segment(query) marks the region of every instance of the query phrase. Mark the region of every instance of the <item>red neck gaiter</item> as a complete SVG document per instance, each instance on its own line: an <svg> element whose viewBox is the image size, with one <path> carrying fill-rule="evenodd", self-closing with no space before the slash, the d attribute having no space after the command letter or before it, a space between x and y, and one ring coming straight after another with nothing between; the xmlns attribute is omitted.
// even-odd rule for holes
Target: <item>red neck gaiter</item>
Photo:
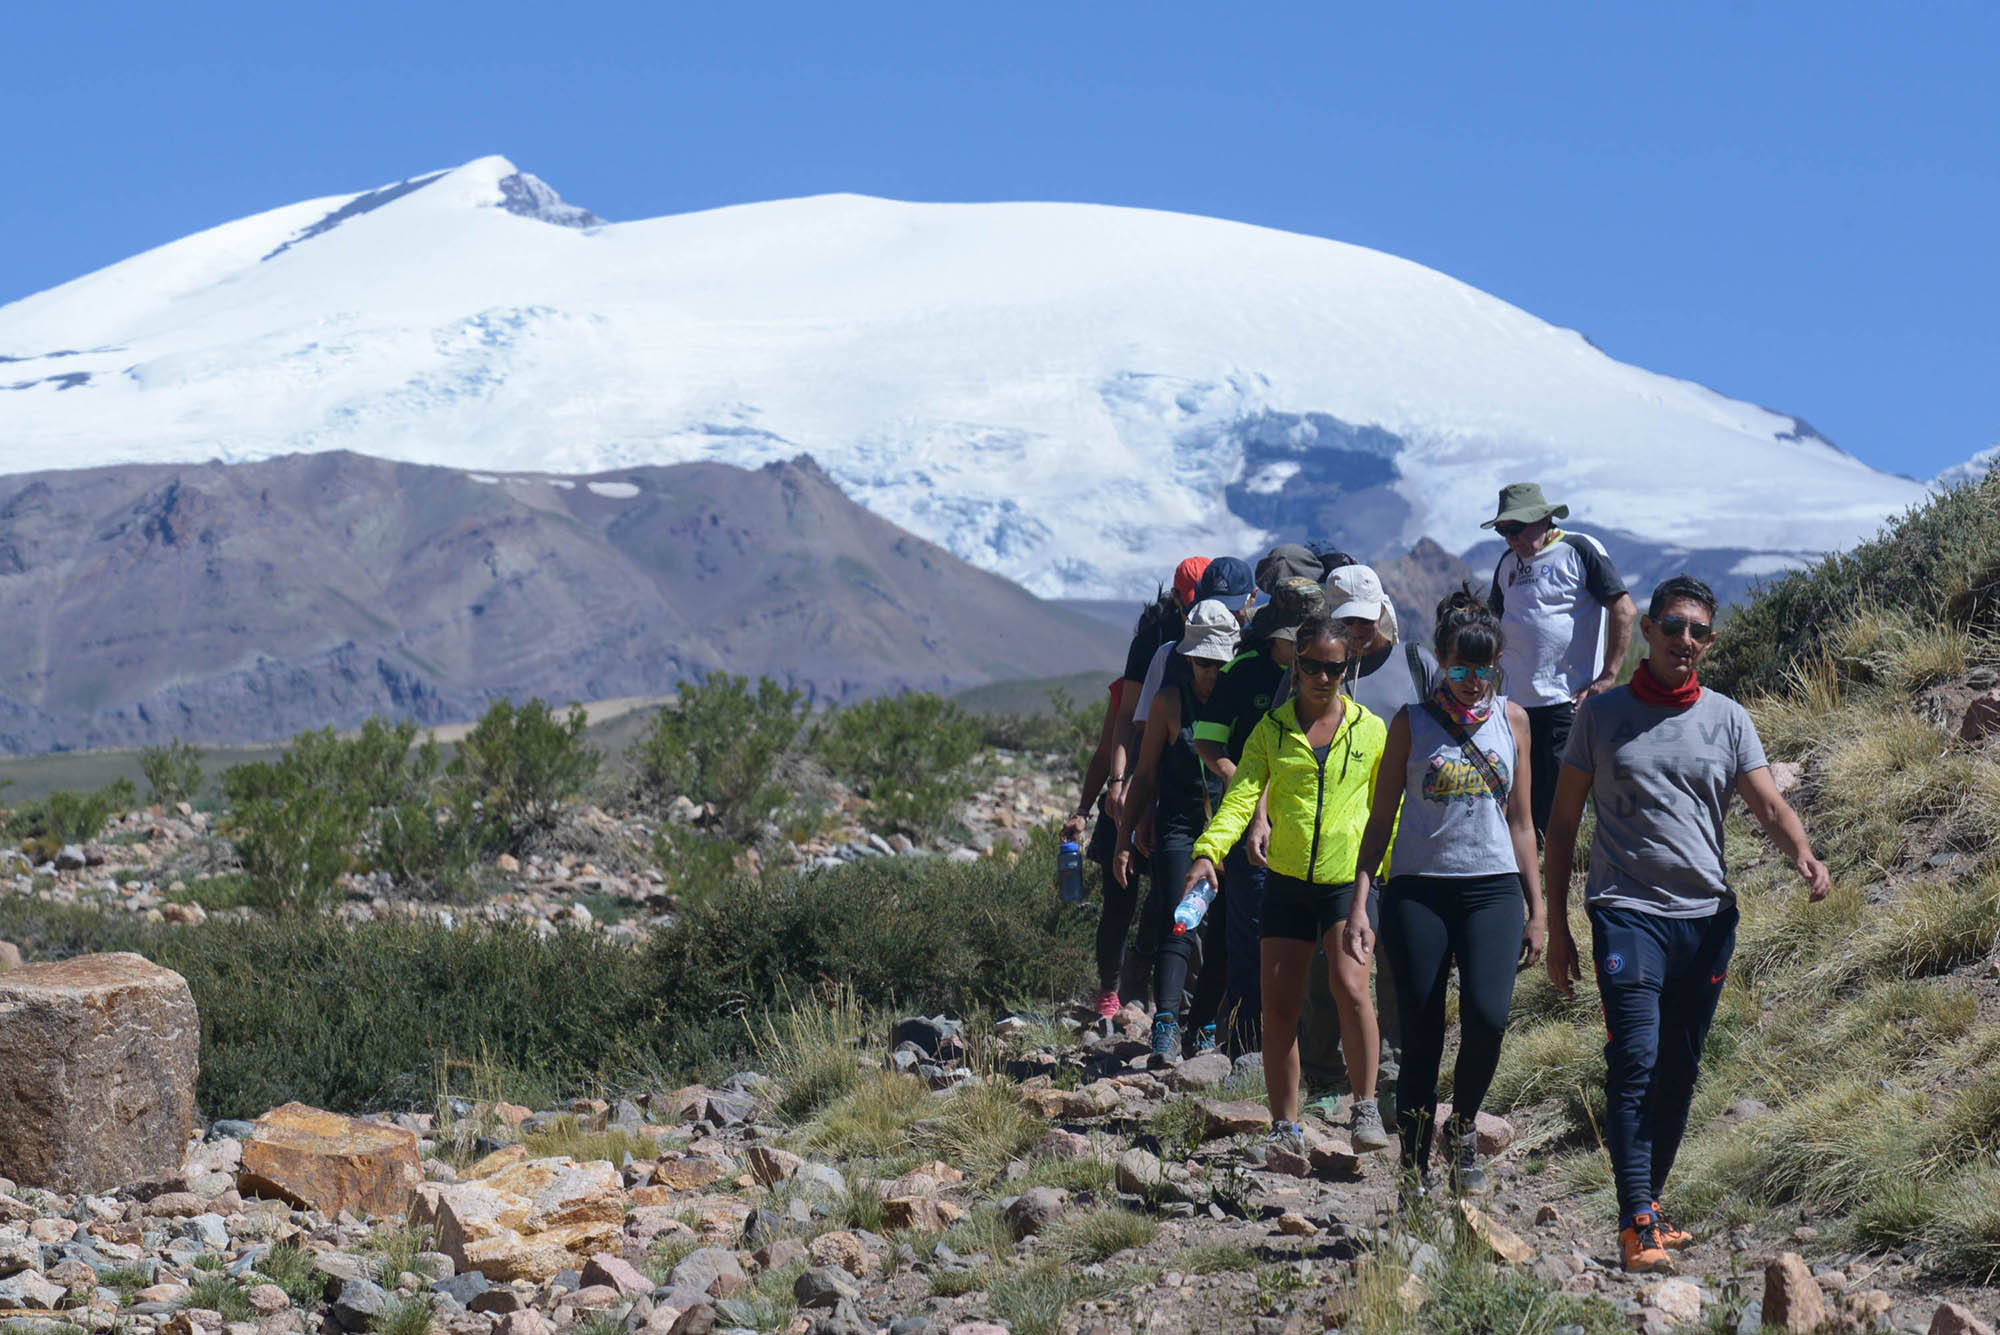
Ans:
<svg viewBox="0 0 2000 1335"><path fill-rule="evenodd" d="M1649 659L1641 662L1630 683L1633 695L1641 702L1650 706L1680 709L1691 706L1699 699L1702 689L1698 681L1698 672L1691 672L1686 683L1677 689L1667 687L1654 676Z"/></svg>

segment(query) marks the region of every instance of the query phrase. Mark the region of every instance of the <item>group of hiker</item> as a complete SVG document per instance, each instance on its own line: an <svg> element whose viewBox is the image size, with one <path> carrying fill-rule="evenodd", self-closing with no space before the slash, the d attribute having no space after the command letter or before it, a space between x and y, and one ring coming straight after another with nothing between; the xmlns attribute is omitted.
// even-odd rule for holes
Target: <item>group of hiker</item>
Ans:
<svg viewBox="0 0 2000 1335"><path fill-rule="evenodd" d="M1485 591L1466 585L1439 603L1430 647L1405 636L1376 570L1321 542L1279 545L1259 560L1188 558L1139 620L1064 839L1082 840L1103 874L1096 1011L1109 1024L1128 1001L1150 1006L1152 1061L1166 1065L1202 1051L1260 1052L1273 1125L1266 1147L1302 1154L1301 1043L1328 1049L1319 1064L1345 1068L1352 1148L1365 1153L1398 1144L1405 1191L1427 1196L1438 1132L1448 1189L1464 1195L1486 1190L1475 1121L1497 1067L1518 971L1540 962L1567 996L1583 968L1567 915L1576 841L1586 798L1597 812L1584 890L1592 959L1608 1031L1605 1140L1618 1192L1621 1259L1629 1270L1665 1271L1690 1236L1668 1223L1659 1201L1684 1131L1703 1044L1726 978L1737 918L1723 852L1723 817L1736 794L1820 900L1829 882L1796 815L1779 793L1746 710L1698 683L1698 666L1714 643L1717 602L1707 585L1684 574L1663 581L1639 614L1602 542L1557 526L1570 513L1531 482L1505 486L1489 528L1507 544ZM1459 1030L1449 1119L1435 1126L1450 980L1457 972ZM1617 684L1636 622L1647 652L1626 686ZM1378 1093L1393 1093L1396 1138L1385 1125Z"/></svg>

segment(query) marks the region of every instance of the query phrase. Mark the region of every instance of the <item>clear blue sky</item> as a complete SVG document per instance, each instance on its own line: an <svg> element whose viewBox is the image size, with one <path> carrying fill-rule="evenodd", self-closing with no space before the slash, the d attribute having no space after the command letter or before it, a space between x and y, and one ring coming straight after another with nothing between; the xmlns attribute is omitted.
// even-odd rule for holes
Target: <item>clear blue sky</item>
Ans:
<svg viewBox="0 0 2000 1335"><path fill-rule="evenodd" d="M1870 463L1923 477L2000 439L2000 3L1954 0L1898 5L1834 2L1437 4L678 4L674 3L223 5L192 3L10 6L0 52L8 204L0 207L0 303L200 228L299 198L350 191L497 152L612 220L834 190L925 200L1051 199L1119 203L1228 217L1367 244L1426 263L1588 335L1614 356L1797 414Z"/></svg>

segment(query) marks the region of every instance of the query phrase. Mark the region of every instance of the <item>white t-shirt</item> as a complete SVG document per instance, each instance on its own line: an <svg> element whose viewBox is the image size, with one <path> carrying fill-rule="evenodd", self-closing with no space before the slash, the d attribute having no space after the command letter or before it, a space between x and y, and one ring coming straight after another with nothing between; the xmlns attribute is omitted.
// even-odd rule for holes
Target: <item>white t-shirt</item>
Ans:
<svg viewBox="0 0 2000 1335"><path fill-rule="evenodd" d="M1505 640L1502 664L1505 675L1504 693L1527 709L1566 702L1601 673L1606 606L1628 592L1601 543L1586 534L1566 532L1524 564L1509 549L1497 564L1489 597L1492 609L1500 614Z"/></svg>
<svg viewBox="0 0 2000 1335"><path fill-rule="evenodd" d="M1162 685L1166 666L1178 646L1179 640L1173 640L1159 646L1150 662L1135 706L1133 719L1136 724L1143 724L1148 720L1150 705Z"/></svg>

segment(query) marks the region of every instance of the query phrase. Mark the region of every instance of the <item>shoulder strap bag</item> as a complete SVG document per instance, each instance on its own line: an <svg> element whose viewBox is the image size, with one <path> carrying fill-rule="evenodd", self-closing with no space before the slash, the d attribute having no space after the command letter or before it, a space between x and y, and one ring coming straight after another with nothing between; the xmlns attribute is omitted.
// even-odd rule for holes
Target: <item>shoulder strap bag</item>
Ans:
<svg viewBox="0 0 2000 1335"><path fill-rule="evenodd" d="M1481 774L1491 795L1504 806L1506 785L1488 757L1478 749L1473 739L1462 726L1439 706L1435 700L1425 699L1423 706L1428 714L1459 747L1465 757Z"/></svg>

